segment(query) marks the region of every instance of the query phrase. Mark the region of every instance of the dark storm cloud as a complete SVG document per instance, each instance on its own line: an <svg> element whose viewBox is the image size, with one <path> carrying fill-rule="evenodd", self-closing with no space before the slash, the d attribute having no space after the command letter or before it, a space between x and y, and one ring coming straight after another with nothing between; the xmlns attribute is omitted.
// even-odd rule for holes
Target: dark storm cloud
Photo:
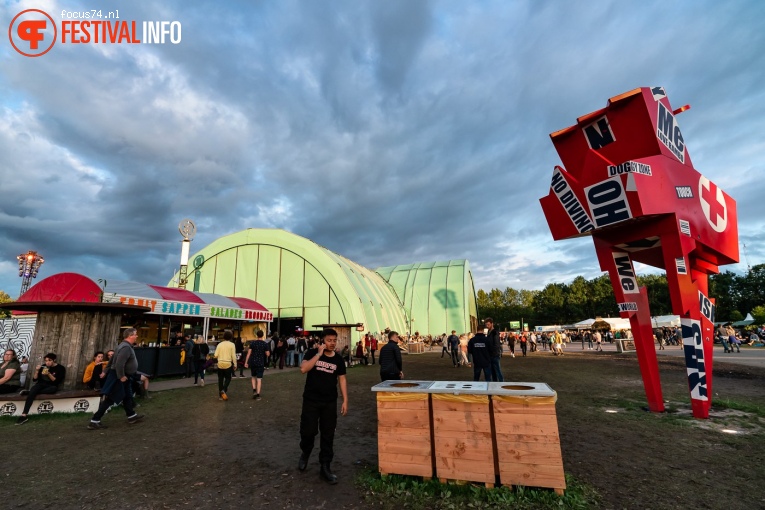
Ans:
<svg viewBox="0 0 765 510"><path fill-rule="evenodd" d="M94 276L166 283L177 264L180 238L175 225L187 216L200 226L192 249L199 249L220 236L249 227L287 228L368 267L450 258L469 258L479 287L542 288L546 283L600 275L591 239L553 242L537 199L547 193L553 165L560 163L547 135L606 105L607 98L638 86L664 85L675 107L691 102L693 109L678 118L695 165L739 201L740 230L754 264L763 259L761 194L763 113L764 41L759 24L765 9L759 2L666 3L602 2L591 4L548 2L194 2L169 1L160 5L105 2L104 9L120 7L122 19L182 21L184 41L178 46L60 46L41 59L24 59L4 48L0 72L0 168L4 198L0 210L0 288L16 289L15 254L35 247L48 258L42 274L73 269ZM0 6L0 19L11 20L16 8Z"/></svg>

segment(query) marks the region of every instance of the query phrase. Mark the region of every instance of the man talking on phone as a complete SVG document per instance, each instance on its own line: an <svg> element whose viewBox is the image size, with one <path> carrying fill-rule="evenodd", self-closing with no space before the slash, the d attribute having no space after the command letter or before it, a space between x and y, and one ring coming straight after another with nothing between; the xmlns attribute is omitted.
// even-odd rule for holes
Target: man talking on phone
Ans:
<svg viewBox="0 0 765 510"><path fill-rule="evenodd" d="M320 432L320 447L319 460L321 477L330 484L337 484L337 476L331 472L330 464L333 459L333 442L337 419L337 392L338 382L342 396L341 415L346 416L348 407L345 361L335 351L337 340L337 332L333 329L325 329L323 333L323 342L313 349L308 350L300 367L301 373L307 374L304 392L300 425L300 442L301 454L298 465L300 472L305 470L314 445L316 435Z"/></svg>

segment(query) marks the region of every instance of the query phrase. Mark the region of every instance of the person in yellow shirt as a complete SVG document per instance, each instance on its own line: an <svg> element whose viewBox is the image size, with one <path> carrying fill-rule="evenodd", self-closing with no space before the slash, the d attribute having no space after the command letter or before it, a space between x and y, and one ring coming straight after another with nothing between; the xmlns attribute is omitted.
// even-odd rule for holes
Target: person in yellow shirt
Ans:
<svg viewBox="0 0 765 510"><path fill-rule="evenodd" d="M553 338L554 355L563 356L562 347L563 349L563 337L560 331L555 331Z"/></svg>
<svg viewBox="0 0 765 510"><path fill-rule="evenodd" d="M104 356L103 352L100 351L95 353L92 361L87 365L83 376L82 381L89 389L95 389L101 385L100 375L103 367L102 364Z"/></svg>
<svg viewBox="0 0 765 510"><path fill-rule="evenodd" d="M214 356L217 360L218 372L218 378L219 400L228 400L227 392L233 374L237 367L237 357L235 344L233 342L233 334L231 330L225 330L223 336L223 341L219 343L215 350Z"/></svg>

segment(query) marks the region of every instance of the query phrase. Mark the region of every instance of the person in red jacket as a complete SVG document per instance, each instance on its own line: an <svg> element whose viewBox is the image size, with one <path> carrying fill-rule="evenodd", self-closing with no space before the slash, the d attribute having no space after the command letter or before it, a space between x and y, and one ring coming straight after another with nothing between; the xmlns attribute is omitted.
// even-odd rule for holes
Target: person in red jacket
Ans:
<svg viewBox="0 0 765 510"><path fill-rule="evenodd" d="M378 343L376 337L370 333L368 333L365 342L367 342L367 349L371 354L372 364L375 365L375 353L378 348Z"/></svg>

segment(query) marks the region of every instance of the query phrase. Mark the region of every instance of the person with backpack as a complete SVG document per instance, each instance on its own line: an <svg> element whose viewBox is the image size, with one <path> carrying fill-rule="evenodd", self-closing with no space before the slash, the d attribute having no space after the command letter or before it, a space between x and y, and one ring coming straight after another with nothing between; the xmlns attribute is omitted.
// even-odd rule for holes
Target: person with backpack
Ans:
<svg viewBox="0 0 765 510"><path fill-rule="evenodd" d="M194 383L196 386L201 378L200 386L204 388L205 382L205 363L210 351L209 346L205 341L203 335L197 335L191 353L191 357L194 364L194 376L195 378Z"/></svg>
<svg viewBox="0 0 765 510"><path fill-rule="evenodd" d="M527 333L523 332L525 333L522 333L519 339L521 349L523 358L527 356L527 350L528 342Z"/></svg>

